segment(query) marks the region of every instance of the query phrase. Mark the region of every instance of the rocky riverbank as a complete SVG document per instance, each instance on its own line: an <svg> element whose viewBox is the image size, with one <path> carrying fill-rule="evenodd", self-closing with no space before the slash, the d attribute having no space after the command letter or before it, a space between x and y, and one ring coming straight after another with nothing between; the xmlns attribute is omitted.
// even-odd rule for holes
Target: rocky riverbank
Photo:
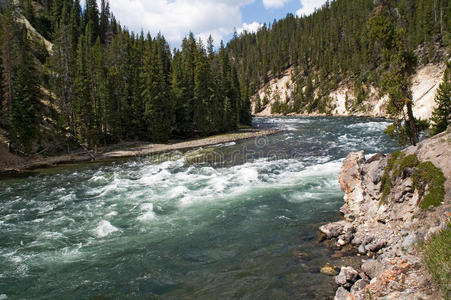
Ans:
<svg viewBox="0 0 451 300"><path fill-rule="evenodd" d="M451 212L451 130L421 142L415 147L410 147L401 152L395 153L389 156L378 154L366 159L363 151L349 154L343 163L339 179L340 185L345 194L342 210L344 220L324 225L319 228L321 239L338 251L356 254L363 259L359 268L342 266L335 280L339 287L335 296L336 300L353 299L439 299L443 297L433 283L422 258L421 243L428 240L433 235L445 228L450 221Z"/></svg>

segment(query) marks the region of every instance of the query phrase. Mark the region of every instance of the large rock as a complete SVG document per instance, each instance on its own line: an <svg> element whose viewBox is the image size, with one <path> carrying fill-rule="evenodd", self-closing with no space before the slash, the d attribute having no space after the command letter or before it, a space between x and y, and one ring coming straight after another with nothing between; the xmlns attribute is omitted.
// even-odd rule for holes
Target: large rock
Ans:
<svg viewBox="0 0 451 300"><path fill-rule="evenodd" d="M345 300L352 299L350 294L347 290L342 287L339 287L336 292L334 299L335 300Z"/></svg>
<svg viewBox="0 0 451 300"><path fill-rule="evenodd" d="M364 291L366 287L369 283L369 281L364 279L359 279L359 280L355 282L353 286L352 286L350 291L352 294L356 294L357 292Z"/></svg>
<svg viewBox="0 0 451 300"><path fill-rule="evenodd" d="M362 185L361 166L365 162L364 151L354 152L349 154L344 161L339 176L339 181L341 189L345 192L344 200L346 205L342 207L341 211L344 215L346 220L354 221L361 213L361 204L364 199L364 189Z"/></svg>
<svg viewBox="0 0 451 300"><path fill-rule="evenodd" d="M361 181L361 176L360 165L365 161L364 154L364 150L359 152L353 152L349 154L343 162L343 163L339 177L339 181L341 189L346 193L351 193Z"/></svg>
<svg viewBox="0 0 451 300"><path fill-rule="evenodd" d="M345 221L337 221L339 222L329 223L318 228L323 238L331 239L334 238L338 237L342 233L346 223Z"/></svg>
<svg viewBox="0 0 451 300"><path fill-rule="evenodd" d="M359 277L359 273L354 269L351 267L342 267L339 274L335 278L336 283L340 286L344 287L345 288L349 288L357 281Z"/></svg>
<svg viewBox="0 0 451 300"><path fill-rule="evenodd" d="M377 153L367 160L365 165L363 169L363 175L367 175L369 180L374 184L378 184L381 180L386 164L386 160L383 160L387 157L383 154L379 153Z"/></svg>
<svg viewBox="0 0 451 300"><path fill-rule="evenodd" d="M374 259L365 260L361 267L362 271L372 279L373 278L375 278L381 274L385 269L383 265L378 261Z"/></svg>

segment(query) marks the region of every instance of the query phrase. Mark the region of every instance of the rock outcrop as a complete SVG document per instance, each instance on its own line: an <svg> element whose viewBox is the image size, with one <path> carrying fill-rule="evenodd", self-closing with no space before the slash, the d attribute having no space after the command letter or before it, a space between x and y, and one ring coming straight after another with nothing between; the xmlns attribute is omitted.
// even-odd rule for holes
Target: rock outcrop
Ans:
<svg viewBox="0 0 451 300"><path fill-rule="evenodd" d="M343 267L335 280L339 286L335 299L439 299L439 293L434 289L431 279L422 262L420 250L417 246L419 242L426 240L433 234L445 228L450 221L451 213L451 130L419 143L416 147L409 147L403 151L405 156L415 154L420 162L430 161L437 167L441 169L446 178L444 201L439 206L425 210L421 209L420 205L425 193L421 193L415 187L408 167L398 177L383 202L381 188L384 172L390 157L379 153L366 160L363 151L349 154L343 163L339 179L340 185L345 193L344 204L341 210L344 216L344 220L324 225L319 228L321 239L326 240L336 249L352 246L356 248L362 259L361 270Z"/></svg>
<svg viewBox="0 0 451 300"><path fill-rule="evenodd" d="M360 106L356 107L357 99L356 91L352 81L347 80L339 84L337 88L329 93L328 97L330 100L327 104L329 110L329 114L335 116L359 116L380 117L384 118L388 117L386 110L388 99L387 95L381 98L379 89L373 86L368 86L364 102ZM435 97L438 87L443 80L443 76L446 68L446 63L440 63L438 64L430 64L419 66L412 78L413 111L416 118L425 120L430 118L435 107ZM257 100L263 101L266 97L266 102L262 111L257 113L257 116L271 116L271 106L277 101L281 103L289 103L293 104L293 99L292 94L295 88L292 78L293 67L289 67L281 77L272 79L259 90L252 98L252 112L255 112L256 104ZM310 113L306 111L299 115L317 116L326 114L314 111ZM315 95L319 93L316 90Z"/></svg>

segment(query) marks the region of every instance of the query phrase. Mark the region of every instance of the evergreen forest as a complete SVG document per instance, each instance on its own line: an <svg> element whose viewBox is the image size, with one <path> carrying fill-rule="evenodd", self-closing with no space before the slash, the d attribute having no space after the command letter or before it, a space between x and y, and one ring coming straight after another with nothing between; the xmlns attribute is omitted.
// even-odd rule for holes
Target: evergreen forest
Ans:
<svg viewBox="0 0 451 300"><path fill-rule="evenodd" d="M1 126L6 132L13 150L20 153L45 150L45 145L52 144L62 147L83 145L89 148L124 141L140 140L158 142L165 142L172 138L186 138L236 130L240 126L249 125L251 121L249 95L246 86L239 82L236 67L231 62L228 52L222 44L219 51L214 51L213 40L209 38L206 45L191 34L183 40L181 49L170 50L168 43L162 35L152 36L143 32L136 34L121 26L110 11L108 2L103 0L99 8L96 0L88 0L84 9L79 0L21 0L18 6L11 1L4 5L2 12L1 49L2 80ZM27 22L44 38L52 42L52 48L48 49L42 39L31 39Z"/></svg>

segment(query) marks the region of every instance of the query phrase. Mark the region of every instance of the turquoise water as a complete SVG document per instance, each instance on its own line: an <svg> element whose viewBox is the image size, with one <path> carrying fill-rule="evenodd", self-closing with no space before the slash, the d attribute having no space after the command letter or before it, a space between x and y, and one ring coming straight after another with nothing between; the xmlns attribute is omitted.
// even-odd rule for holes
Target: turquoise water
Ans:
<svg viewBox="0 0 451 300"><path fill-rule="evenodd" d="M220 145L201 150L99 164L46 170L27 178L0 180L0 299L279 299L323 299L333 292L333 278L319 274L319 268L330 259L330 251L316 243L316 232L319 224L339 219L338 210L343 202L337 179L342 160L348 152L363 149L368 153L393 151L397 145L382 133L388 121L362 118L256 118L254 127L282 129L281 133L269 137ZM308 259L297 259L296 252L307 253Z"/></svg>

